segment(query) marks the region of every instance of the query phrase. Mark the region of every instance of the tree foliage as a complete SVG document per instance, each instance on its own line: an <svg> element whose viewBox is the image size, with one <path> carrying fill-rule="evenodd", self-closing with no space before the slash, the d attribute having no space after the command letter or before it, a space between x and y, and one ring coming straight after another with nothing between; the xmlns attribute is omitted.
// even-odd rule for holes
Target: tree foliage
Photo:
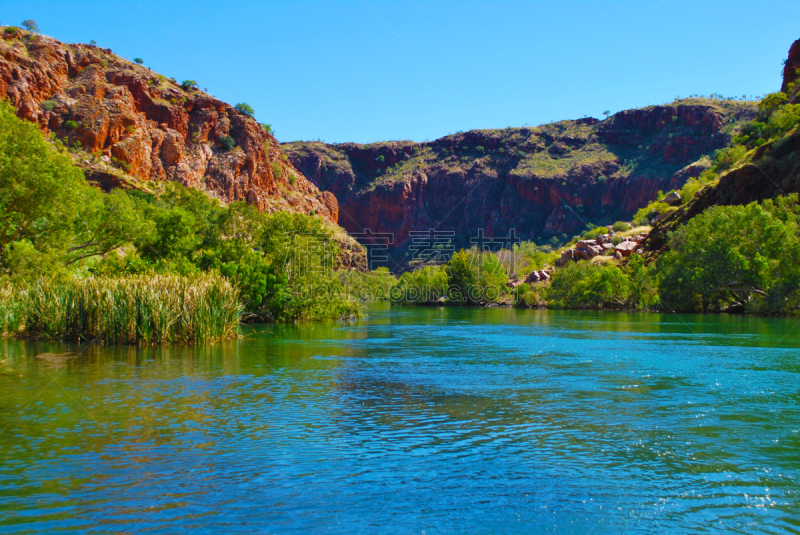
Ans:
<svg viewBox="0 0 800 535"><path fill-rule="evenodd" d="M236 104L235 109L239 112L243 114L252 117L256 111L248 104L243 102Z"/></svg>
<svg viewBox="0 0 800 535"><path fill-rule="evenodd" d="M742 311L768 313L797 311L800 297L800 241L798 227L800 212L796 193L792 195L745 206L713 206L670 235L670 251L661 257L658 264L661 297L665 308L681 311Z"/></svg>

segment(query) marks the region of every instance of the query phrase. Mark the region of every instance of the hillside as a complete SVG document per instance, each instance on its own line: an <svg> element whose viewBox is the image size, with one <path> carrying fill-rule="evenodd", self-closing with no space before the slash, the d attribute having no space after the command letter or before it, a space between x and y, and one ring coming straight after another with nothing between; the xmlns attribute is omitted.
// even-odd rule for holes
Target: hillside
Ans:
<svg viewBox="0 0 800 535"><path fill-rule="evenodd" d="M800 193L800 128L797 124L800 105L800 39L791 46L785 66L781 93L770 95L779 98L779 104L773 110L763 111L747 129L760 133L765 139L755 144L739 140L731 144L730 150L740 149L742 155L730 169L724 170L714 182L701 190L689 202L667 217L652 230L644 246L648 252L657 254L666 250L668 234L712 206L727 206L744 205L793 193ZM752 134L750 138L758 138L760 134Z"/></svg>
<svg viewBox="0 0 800 535"><path fill-rule="evenodd" d="M562 239L586 228L587 223L609 223L619 219L628 219L635 211L657 197L658 192L678 188L711 165L709 155L728 144L738 125L754 117L758 107L752 102L688 98L671 104L621 112L603 121L590 118L555 123L533 128L513 128L457 133L432 142L418 143L407 141L364 144L349 143L332 145L316 142L295 142L282 145L291 163L323 191L333 193L338 198L341 225L352 233L368 228L375 232L394 232L397 245L403 246L412 230L438 229L456 231L456 242L466 245L481 227L488 236L504 235L513 227L520 237L541 243L555 236Z"/></svg>
<svg viewBox="0 0 800 535"><path fill-rule="evenodd" d="M10 27L0 28L0 98L7 98L16 107L18 116L38 124L44 131L69 146L77 164L83 168L87 177L106 188L121 187L147 190L155 183L168 180L201 190L224 202L243 200L265 212L280 210L319 214L334 224L338 219L338 206L333 194L321 191L294 168L271 133L246 114L189 84L182 84L115 55L110 50L84 44L64 44L54 39Z"/></svg>

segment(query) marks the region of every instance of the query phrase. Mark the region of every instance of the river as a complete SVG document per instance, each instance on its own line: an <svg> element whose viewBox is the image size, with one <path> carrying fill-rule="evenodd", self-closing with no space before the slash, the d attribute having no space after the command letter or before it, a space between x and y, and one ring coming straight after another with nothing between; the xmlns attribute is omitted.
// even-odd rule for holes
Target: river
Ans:
<svg viewBox="0 0 800 535"><path fill-rule="evenodd" d="M675 315L493 309L375 307L363 322L246 326L239 341L207 347L141 348L0 340L0 390L0 533L495 533L800 533L800 319L713 315Z"/></svg>

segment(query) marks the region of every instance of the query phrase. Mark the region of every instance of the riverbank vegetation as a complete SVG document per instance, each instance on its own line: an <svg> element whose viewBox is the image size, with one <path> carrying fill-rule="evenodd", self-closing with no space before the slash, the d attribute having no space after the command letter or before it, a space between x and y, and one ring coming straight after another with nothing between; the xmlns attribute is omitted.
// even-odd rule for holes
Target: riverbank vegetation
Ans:
<svg viewBox="0 0 800 535"><path fill-rule="evenodd" d="M800 206L797 193L745 206L713 206L670 235L668 251L647 265L640 255L634 254L623 262L602 256L590 261L571 262L552 272L550 279L534 282L519 282L529 272L530 258L517 257L513 259L522 270L512 271L500 260L512 252L480 253L475 250L459 252L443 265L426 267L403 275L392 292L392 301L399 304L514 305L520 307L544 307L578 309L660 310L673 312L738 312L762 314L795 314L800 312ZM539 261L549 258L529 242L514 251L535 251ZM509 283L509 272L518 284Z"/></svg>
<svg viewBox="0 0 800 535"><path fill-rule="evenodd" d="M282 322L360 317L362 302L380 300L416 305L500 306L687 311L730 311L769 314L797 313L800 308L800 241L797 194L743 206L714 206L669 234L668 251L647 265L637 253L621 262L613 257L613 248L589 261L571 262L556 271L549 270L558 256L551 246L524 242L507 251L491 252L474 249L455 252L441 265L421 265L397 278L384 268L368 273L338 269L341 250L333 228L317 216L284 212L263 214L242 201L224 205L200 191L169 182L138 189L103 191L87 182L69 150L56 139L46 139L36 125L18 119L9 103L0 103L0 334L52 339L93 340L137 344L212 342L236 336L239 320ZM759 117L738 130L730 147L717 151L708 170L687 182L681 191L681 203L686 204L703 188L715 184L721 174L743 163L767 143L776 144L800 126L800 108L777 93L762 100ZM680 208L657 200L638 212L631 223L636 226ZM639 230L625 221L589 229L570 243L617 231L616 237Z"/></svg>
<svg viewBox="0 0 800 535"><path fill-rule="evenodd" d="M26 287L6 286L0 293L0 330L3 334L54 340L90 341L99 340L108 343L147 345L167 343L193 343L222 341L236 336L241 310L238 293L226 278L216 275L205 274L194 276L162 275L140 275L122 278L89 277L41 278Z"/></svg>
<svg viewBox="0 0 800 535"><path fill-rule="evenodd" d="M333 229L316 216L292 213L264 214L242 202L225 205L201 192L172 182L161 184L152 192L116 189L107 194L87 182L65 146L56 140L46 139L35 125L17 118L9 103L0 103L0 325L4 333L45 338L94 339L124 343L199 342L234 336L240 318L265 321L313 320L359 316L359 303L349 295L335 270L340 251ZM215 308L211 311L200 300Z"/></svg>

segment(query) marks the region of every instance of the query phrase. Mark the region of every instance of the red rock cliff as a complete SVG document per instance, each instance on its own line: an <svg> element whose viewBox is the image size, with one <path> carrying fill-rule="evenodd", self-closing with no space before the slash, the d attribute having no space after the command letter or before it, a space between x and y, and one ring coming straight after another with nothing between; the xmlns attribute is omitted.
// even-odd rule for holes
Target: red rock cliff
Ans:
<svg viewBox="0 0 800 535"><path fill-rule="evenodd" d="M729 143L731 129L756 113L754 103L692 99L672 104L622 112L602 122L595 119L562 122L535 128L515 128L458 133L430 143L394 142L363 145L350 143L335 145L300 142L283 145L293 164L322 189L334 193L340 204L340 224L353 233L367 228L377 232L394 232L397 245L407 241L410 231L434 228L456 232L456 240L464 245L483 228L488 236L503 236L512 228L524 239L542 240L556 234L574 234L590 223L608 223L628 217L663 191L680 187L692 176L698 176L711 162L700 159Z"/></svg>
<svg viewBox="0 0 800 535"><path fill-rule="evenodd" d="M781 91L787 93L789 92L789 85L797 82L800 77L800 40L796 40L790 48L789 54L784 67L784 76ZM797 94L797 87L793 93Z"/></svg>
<svg viewBox="0 0 800 535"><path fill-rule="evenodd" d="M291 165L276 139L249 116L197 89L188 89L145 68L113 55L111 51L88 45L68 45L51 38L22 31L2 31L0 42L0 97L7 97L16 108L20 117L38 123L43 130L86 152L86 157L77 160L89 177L107 186L118 185L117 173L109 172L114 167L142 181L172 180L203 191L226 202L243 199L265 212L285 209L308 213L313 210L335 224L338 219L338 205L333 193L322 193ZM223 146L232 141L233 148Z"/></svg>

